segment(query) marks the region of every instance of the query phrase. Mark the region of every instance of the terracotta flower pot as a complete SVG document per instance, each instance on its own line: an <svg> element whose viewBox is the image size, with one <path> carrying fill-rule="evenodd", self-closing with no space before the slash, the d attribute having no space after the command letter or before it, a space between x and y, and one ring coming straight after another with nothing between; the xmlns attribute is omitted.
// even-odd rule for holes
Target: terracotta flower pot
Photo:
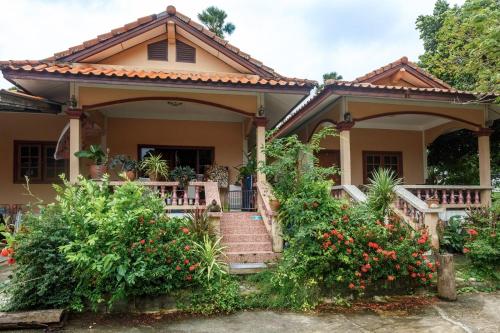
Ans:
<svg viewBox="0 0 500 333"><path fill-rule="evenodd" d="M148 174L150 181L159 181L159 175L156 173L150 173Z"/></svg>
<svg viewBox="0 0 500 333"><path fill-rule="evenodd" d="M276 199L274 199L269 201L271 209L274 211L277 211L280 207L280 202Z"/></svg>
<svg viewBox="0 0 500 333"><path fill-rule="evenodd" d="M130 181L134 181L136 178L136 172L134 171L126 171L125 173L125 177Z"/></svg>
<svg viewBox="0 0 500 333"><path fill-rule="evenodd" d="M89 170L91 179L97 180L102 179L103 176L106 172L107 174L107 166L105 165L90 165Z"/></svg>

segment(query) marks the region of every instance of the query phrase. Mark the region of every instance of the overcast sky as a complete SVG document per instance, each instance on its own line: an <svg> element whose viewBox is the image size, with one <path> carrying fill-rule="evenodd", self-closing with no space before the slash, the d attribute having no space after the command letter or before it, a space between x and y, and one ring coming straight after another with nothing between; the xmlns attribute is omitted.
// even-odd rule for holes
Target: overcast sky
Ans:
<svg viewBox="0 0 500 333"><path fill-rule="evenodd" d="M406 55L413 61L424 51L415 26L415 19L419 14L431 14L435 0L255 0L247 1L225 0L62 0L22 0L8 1L2 0L0 24L0 60L42 59L134 20L143 16L164 11L168 4L174 4L178 11L193 18L204 8L214 5L226 10L229 20L236 25L236 30L228 39L233 44L273 68L282 75L320 80L324 72L336 71L348 79L354 78ZM0 89L12 86L7 81L0 79ZM464 0L452 0L449 2L461 4Z"/></svg>

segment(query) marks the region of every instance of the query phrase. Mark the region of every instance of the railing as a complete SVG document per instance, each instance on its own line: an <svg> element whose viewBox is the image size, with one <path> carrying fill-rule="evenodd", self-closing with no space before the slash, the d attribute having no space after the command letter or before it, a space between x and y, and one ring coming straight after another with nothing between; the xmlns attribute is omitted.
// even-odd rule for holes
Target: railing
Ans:
<svg viewBox="0 0 500 333"><path fill-rule="evenodd" d="M438 248L439 246L439 240L437 232L437 223L439 219L439 213L444 212L444 208L430 208L427 203L423 201L403 186L396 186L394 190L396 197L395 203L393 205L394 212L402 218L415 230L420 230L427 228L433 247Z"/></svg>
<svg viewBox="0 0 500 333"><path fill-rule="evenodd" d="M403 187L423 201L433 199L437 201L436 203L445 208L468 208L484 206L489 204L491 188L487 187L477 186L453 185L406 185Z"/></svg>
<svg viewBox="0 0 500 333"><path fill-rule="evenodd" d="M351 201L356 202L365 202L366 200L366 196L357 186L353 185L340 185L336 186L332 186L331 192L332 196L338 199L343 198L347 198Z"/></svg>
<svg viewBox="0 0 500 333"><path fill-rule="evenodd" d="M252 189L253 190L242 190L228 191L227 194L228 201L230 211L256 211L257 208L256 203L256 194L257 194L256 190Z"/></svg>
<svg viewBox="0 0 500 333"><path fill-rule="evenodd" d="M257 193L257 206L258 210L261 214L263 220L267 230L272 240L272 246L274 252L282 252L283 248L283 241L281 231L281 227L278 220L277 221L276 212L271 208L270 201L276 199L272 193L272 187L268 182L264 181L260 181L256 183Z"/></svg>
<svg viewBox="0 0 500 333"><path fill-rule="evenodd" d="M220 206L221 204L217 183L213 182L204 182L192 181L185 189L181 189L178 182L145 181L137 181L139 184L157 191L165 203L166 211L178 210L181 211L186 211L198 209L204 209L214 201ZM109 181L110 186L120 186L127 182L124 181Z"/></svg>

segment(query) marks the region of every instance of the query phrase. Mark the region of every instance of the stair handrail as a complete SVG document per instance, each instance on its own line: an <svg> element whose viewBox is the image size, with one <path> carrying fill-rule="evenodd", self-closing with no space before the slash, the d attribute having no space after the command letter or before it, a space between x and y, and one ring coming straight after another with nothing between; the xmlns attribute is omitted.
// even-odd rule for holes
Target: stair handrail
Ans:
<svg viewBox="0 0 500 333"><path fill-rule="evenodd" d="M257 207L260 212L266 228L272 240L272 246L274 252L282 252L283 248L283 241L281 231L281 227L277 218L277 212L273 210L269 202L276 199L272 192L272 186L266 181L261 180L256 183L257 193Z"/></svg>
<svg viewBox="0 0 500 333"><path fill-rule="evenodd" d="M334 191L338 191L347 194L347 196L356 202L366 202L367 198L366 194L361 191L356 185L349 184L349 185L345 184L343 185L338 185L332 186L331 190Z"/></svg>

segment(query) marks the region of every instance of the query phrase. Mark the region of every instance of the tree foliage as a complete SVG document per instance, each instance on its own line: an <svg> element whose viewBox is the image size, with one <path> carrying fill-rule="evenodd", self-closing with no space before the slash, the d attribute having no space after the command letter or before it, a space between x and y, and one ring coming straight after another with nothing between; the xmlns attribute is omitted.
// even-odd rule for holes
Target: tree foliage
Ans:
<svg viewBox="0 0 500 333"><path fill-rule="evenodd" d="M223 10L219 8L214 6L210 6L198 14L198 18L201 22L207 26L209 30L216 34L219 38L224 38L224 34L231 35L234 31L236 27L233 23L229 22L226 23L227 13Z"/></svg>

